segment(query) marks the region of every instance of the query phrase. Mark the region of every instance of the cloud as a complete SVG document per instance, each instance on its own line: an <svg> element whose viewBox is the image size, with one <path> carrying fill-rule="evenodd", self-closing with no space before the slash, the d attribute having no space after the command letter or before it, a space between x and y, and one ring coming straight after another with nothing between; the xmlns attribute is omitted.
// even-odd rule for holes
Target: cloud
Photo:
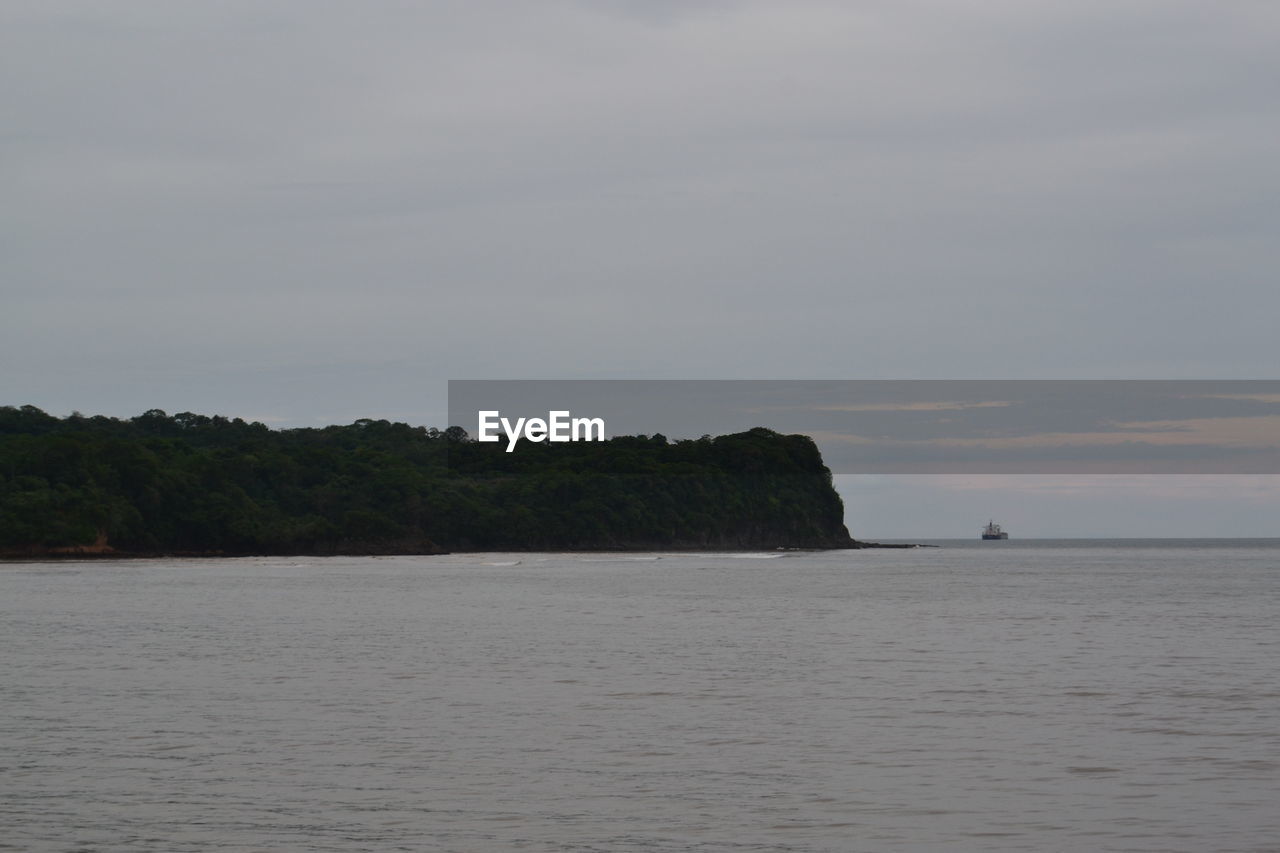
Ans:
<svg viewBox="0 0 1280 853"><path fill-rule="evenodd" d="M179 368L216 398L249 410L276 391L277 373L320 363L408 366L386 371L383 385L395 399L442 393L438 383L452 376L651 377L1223 377L1265 375L1275 362L1277 186L1270 168L1280 124L1272 105L1280 20L1268 5L1044 0L1013 3L754 2L346 3L341 2L61 4L16 0L0 10L1 109L7 117L0 155L7 204L0 210L1 358L14 368L0 392L56 410L164 407L181 390L152 379L155 367ZM363 394L350 382L297 399L283 415L307 422L335 396Z"/></svg>
<svg viewBox="0 0 1280 853"><path fill-rule="evenodd" d="M968 402L942 401L920 401L916 402L818 405L808 407L808 411L827 412L915 412L958 411L976 408L1001 408L1013 405L1011 401L990 401Z"/></svg>
<svg viewBox="0 0 1280 853"><path fill-rule="evenodd" d="M1206 399L1251 401L1274 405L1280 405L1280 394L1268 393L1246 393L1244 394L1209 394L1195 395Z"/></svg>
<svg viewBox="0 0 1280 853"><path fill-rule="evenodd" d="M1088 475L975 475L966 476L944 475L902 475L906 482L948 492L998 492L1010 495L1067 495L1087 498L1093 496L1198 500L1220 498L1245 501L1257 504L1273 504L1280 500L1280 475L1211 475L1126 475L1110 474Z"/></svg>

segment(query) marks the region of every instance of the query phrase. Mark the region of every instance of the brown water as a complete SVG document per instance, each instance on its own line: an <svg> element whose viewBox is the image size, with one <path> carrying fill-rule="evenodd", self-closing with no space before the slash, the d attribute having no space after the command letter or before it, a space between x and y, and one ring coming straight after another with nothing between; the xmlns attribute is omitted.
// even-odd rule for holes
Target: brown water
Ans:
<svg viewBox="0 0 1280 853"><path fill-rule="evenodd" d="M445 557L203 560L0 565L0 847L28 851L1042 851L1255 851L1280 849L1280 546L1264 543L998 543L922 550L736 555L469 555Z"/></svg>

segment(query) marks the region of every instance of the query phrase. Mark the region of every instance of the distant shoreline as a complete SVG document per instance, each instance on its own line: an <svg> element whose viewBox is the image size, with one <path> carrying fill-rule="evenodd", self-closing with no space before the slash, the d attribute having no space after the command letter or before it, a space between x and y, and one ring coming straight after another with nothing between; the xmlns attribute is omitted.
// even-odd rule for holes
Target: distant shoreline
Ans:
<svg viewBox="0 0 1280 853"><path fill-rule="evenodd" d="M402 551L386 550L319 551L279 553L211 551L159 551L137 552L106 549L9 551L0 553L0 562L81 562L152 559L232 559L241 558L439 556L455 554L514 553L616 554L661 552L682 553L723 553L736 550L762 553L785 552L820 552L844 550L929 548L940 546L915 543L886 543L851 540L851 544L822 547L796 547L780 546L772 549L752 548L733 549L723 545L701 547L649 545L643 547L611 548L557 549L552 550L511 548Z"/></svg>

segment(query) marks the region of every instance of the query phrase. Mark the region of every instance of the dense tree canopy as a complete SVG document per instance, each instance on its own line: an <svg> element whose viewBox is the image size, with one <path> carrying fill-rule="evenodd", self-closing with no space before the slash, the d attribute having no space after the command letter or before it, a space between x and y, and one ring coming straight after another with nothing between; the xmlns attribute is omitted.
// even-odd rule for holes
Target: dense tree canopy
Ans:
<svg viewBox="0 0 1280 853"><path fill-rule="evenodd" d="M440 549L517 550L736 547L838 547L851 544L842 521L843 507L815 445L805 436L785 436L760 428L733 435L672 442L661 436L621 436L602 443L520 444L509 454L503 445L469 441L461 428L441 430L371 419L317 429L274 430L238 419L151 410L129 420L76 414L60 419L31 406L0 408L0 553L27 553L95 545L131 553L226 553L231 554L422 553Z"/></svg>

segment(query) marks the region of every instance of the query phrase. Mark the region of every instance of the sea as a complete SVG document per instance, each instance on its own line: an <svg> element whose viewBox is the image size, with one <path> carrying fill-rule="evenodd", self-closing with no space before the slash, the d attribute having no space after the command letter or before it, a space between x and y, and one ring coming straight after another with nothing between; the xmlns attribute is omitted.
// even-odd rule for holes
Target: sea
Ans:
<svg viewBox="0 0 1280 853"><path fill-rule="evenodd" d="M905 550L610 554L576 553L464 554L431 557L171 559L0 564L0 849L26 851L452 851L761 853L765 851L1280 851L1280 540L972 541Z"/></svg>

